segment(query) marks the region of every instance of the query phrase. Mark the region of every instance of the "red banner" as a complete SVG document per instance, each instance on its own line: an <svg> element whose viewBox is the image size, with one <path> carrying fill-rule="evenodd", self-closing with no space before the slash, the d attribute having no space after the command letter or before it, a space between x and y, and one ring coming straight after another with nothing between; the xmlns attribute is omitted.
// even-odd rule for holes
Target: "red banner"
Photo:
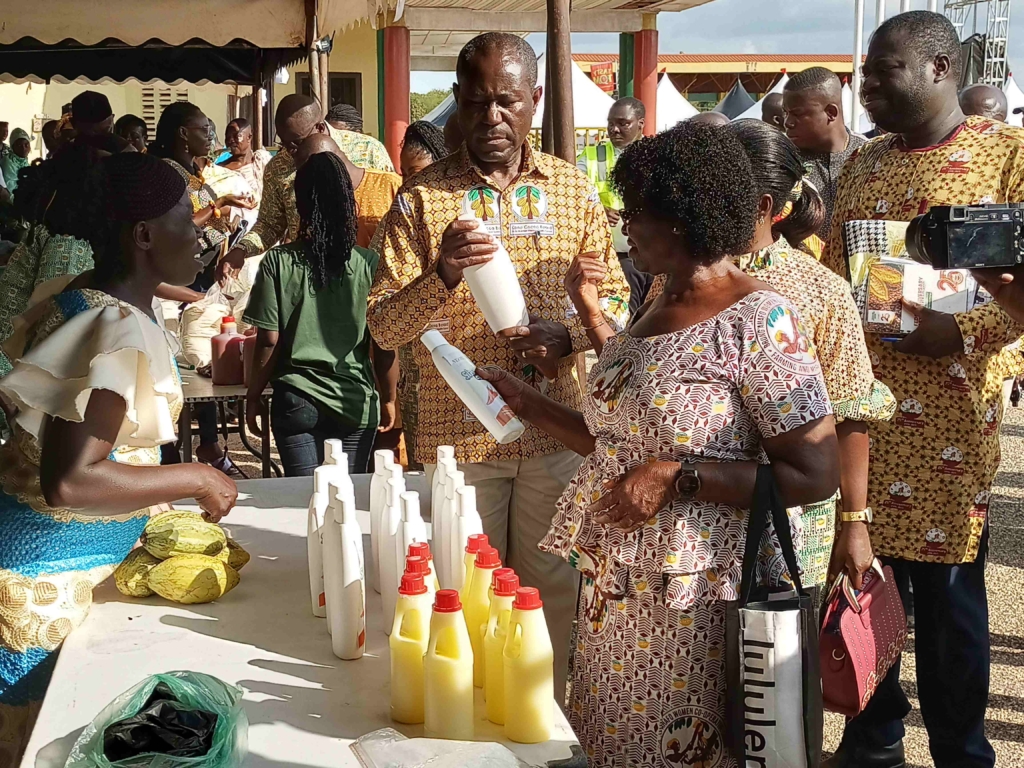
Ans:
<svg viewBox="0 0 1024 768"><path fill-rule="evenodd" d="M615 91L616 85L615 62L605 62L603 63L594 63L591 67L591 78L598 86L602 90L610 93Z"/></svg>

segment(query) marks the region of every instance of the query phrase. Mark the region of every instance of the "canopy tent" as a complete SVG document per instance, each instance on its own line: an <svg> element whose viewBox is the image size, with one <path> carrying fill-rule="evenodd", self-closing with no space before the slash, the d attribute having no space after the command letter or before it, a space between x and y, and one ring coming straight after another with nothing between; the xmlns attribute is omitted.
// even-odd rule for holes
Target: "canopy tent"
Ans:
<svg viewBox="0 0 1024 768"><path fill-rule="evenodd" d="M607 126L608 114L615 101L586 75L577 63L572 62L572 94L574 125L577 128L603 128ZM541 129L546 97L542 96L535 112L532 127L536 129ZM545 54L538 56L538 83L542 85L545 81Z"/></svg>
<svg viewBox="0 0 1024 768"><path fill-rule="evenodd" d="M1007 99L1008 111L1008 119L1012 119L1015 109L1020 108L1024 108L1024 94L1015 81L1011 73L1002 89Z"/></svg>
<svg viewBox="0 0 1024 768"><path fill-rule="evenodd" d="M849 84L843 84L842 93L844 115L848 121L853 113L853 93ZM859 126L854 129L856 133L865 134L875 127L866 111L862 111L860 117Z"/></svg>
<svg viewBox="0 0 1024 768"><path fill-rule="evenodd" d="M449 93L435 108L425 115L422 119L426 121L430 122L439 127L443 127L449 118L454 114L456 106L453 94Z"/></svg>
<svg viewBox="0 0 1024 768"><path fill-rule="evenodd" d="M762 109L764 100L771 94L781 94L790 77L784 71L781 77L762 99L758 101L746 111L734 119L755 119L760 120L762 117Z"/></svg>
<svg viewBox="0 0 1024 768"><path fill-rule="evenodd" d="M735 84L725 97L712 111L723 114L732 119L736 118L752 107L755 103L753 99L745 90L737 77Z"/></svg>
<svg viewBox="0 0 1024 768"><path fill-rule="evenodd" d="M669 76L665 73L660 80L657 90L657 123L656 128L659 132L673 127L680 122L699 114L698 110L678 91L672 83Z"/></svg>

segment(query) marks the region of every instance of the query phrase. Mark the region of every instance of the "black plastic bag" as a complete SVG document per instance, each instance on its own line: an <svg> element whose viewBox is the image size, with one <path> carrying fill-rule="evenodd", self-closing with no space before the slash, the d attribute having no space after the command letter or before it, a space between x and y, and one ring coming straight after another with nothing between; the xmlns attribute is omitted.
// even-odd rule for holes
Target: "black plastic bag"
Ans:
<svg viewBox="0 0 1024 768"><path fill-rule="evenodd" d="M142 754L164 754L176 757L203 757L210 751L218 719L218 714L192 707L179 701L165 683L159 683L139 712L133 716L112 723L104 730L103 741L104 756L111 762L123 760Z"/></svg>

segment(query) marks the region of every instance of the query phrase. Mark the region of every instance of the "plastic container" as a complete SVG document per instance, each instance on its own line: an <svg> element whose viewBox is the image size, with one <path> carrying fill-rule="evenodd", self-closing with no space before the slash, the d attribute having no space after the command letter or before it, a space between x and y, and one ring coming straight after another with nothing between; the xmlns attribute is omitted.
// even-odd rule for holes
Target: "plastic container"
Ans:
<svg viewBox="0 0 1024 768"><path fill-rule="evenodd" d="M243 378L245 386L249 386L251 381L255 364L257 345L257 338L256 334L244 336L243 347Z"/></svg>
<svg viewBox="0 0 1024 768"><path fill-rule="evenodd" d="M459 543L457 522L460 501L457 491L464 486L464 473L452 468L453 460L448 460L449 466L446 478L445 499L441 514L449 520L446 525L447 535L446 550L448 565L447 573L442 582L442 588L461 589L463 575L463 555L465 543Z"/></svg>
<svg viewBox="0 0 1024 768"><path fill-rule="evenodd" d="M429 561L419 555L410 555L406 558L405 565L405 569L403 575L417 575L423 578L429 594L431 603L438 590L434 589L431 584Z"/></svg>
<svg viewBox="0 0 1024 768"><path fill-rule="evenodd" d="M427 581L428 588L432 588L432 594L440 590L439 580L436 575L434 562L430 545L427 541L412 544L409 549L409 555L419 556L423 558L428 562L429 570Z"/></svg>
<svg viewBox="0 0 1024 768"><path fill-rule="evenodd" d="M365 647L365 589L363 559L362 535L356 516L355 500L345 487L332 484L330 488L331 499L325 524L324 545L324 573L326 597L333 652L339 659L350 660L362 658Z"/></svg>
<svg viewBox="0 0 1024 768"><path fill-rule="evenodd" d="M325 618L327 614L324 586L323 559L323 531L325 516L329 500L328 490L331 468L319 467L314 472L314 492L309 502L307 528L307 553L311 606L312 614L319 618Z"/></svg>
<svg viewBox="0 0 1024 768"><path fill-rule="evenodd" d="M405 573L399 591L392 631L389 638L391 682L391 718L397 722L408 724L424 723L424 658L429 642L432 599L421 575L417 573Z"/></svg>
<svg viewBox="0 0 1024 768"><path fill-rule="evenodd" d="M517 590L509 622L507 639L503 653L505 736L512 741L529 744L547 741L550 737L553 719L554 696L553 673L553 649L543 612L539 591L534 588L521 587Z"/></svg>
<svg viewBox="0 0 1024 768"><path fill-rule="evenodd" d="M466 566L465 553L470 540L472 536L483 533L482 521L477 510L476 501L476 492L474 486L464 486L456 491L458 513L455 522L455 535L453 539L453 552L457 551L457 562L461 561L461 565L454 577L461 590L472 575L472 566Z"/></svg>
<svg viewBox="0 0 1024 768"><path fill-rule="evenodd" d="M472 582L475 572L475 563L478 552L482 549L490 547L488 537L484 534L475 534L470 536L464 549L463 556L463 582L460 592L460 599L465 603L472 587Z"/></svg>
<svg viewBox="0 0 1024 768"><path fill-rule="evenodd" d="M403 492L400 496L400 522L393 539L394 555L392 560L386 560L388 565L394 568L394 574L382 575L382 584L390 585L393 581L395 588L395 595L391 605L391 613L384 613L385 627L390 627L394 616L394 607L397 600L397 590L406 567L406 560L410 553L410 548L417 542L426 542L426 527L420 513L419 493L413 492Z"/></svg>
<svg viewBox="0 0 1024 768"><path fill-rule="evenodd" d="M323 467L331 468L330 481L341 486L344 496L354 499L354 485L348 471L348 458L343 449L343 442L339 439L325 439Z"/></svg>
<svg viewBox="0 0 1024 768"><path fill-rule="evenodd" d="M369 503L371 544L371 566L369 576L369 583L376 593L380 593L379 570L380 521L385 503L386 483L393 475L393 469L397 466L392 450L377 450L374 454L374 471L370 484L370 499Z"/></svg>
<svg viewBox="0 0 1024 768"><path fill-rule="evenodd" d="M221 320L221 333L211 338L211 358L212 380L215 385L229 386L233 385L238 386L244 384L243 345L245 337L238 332L234 317L226 316Z"/></svg>
<svg viewBox="0 0 1024 768"><path fill-rule="evenodd" d="M498 248L487 263L466 268L462 274L476 302L492 331L496 333L511 327L529 324L529 316L516 269L508 252L499 238L494 238ZM478 230L489 235L482 221L471 215L464 214L458 219L478 222Z"/></svg>
<svg viewBox="0 0 1024 768"><path fill-rule="evenodd" d="M515 595L519 587L519 579L511 569L502 568L493 573L492 592L487 623L484 630L485 684L485 696L487 719L498 725L504 725L504 648Z"/></svg>
<svg viewBox="0 0 1024 768"><path fill-rule="evenodd" d="M456 460L446 458L441 461L434 475L443 474L444 479L439 490L439 505L436 517L432 518L434 537L434 551L439 563L438 575L442 588L455 588L452 572L455 565L452 559L452 538L456 532L453 521L457 515L456 498L453 491L449 498L448 493L448 478L458 472ZM456 562L461 566L461 553ZM455 487L461 487L464 478Z"/></svg>
<svg viewBox="0 0 1024 768"><path fill-rule="evenodd" d="M480 548L475 557L473 578L466 593L464 608L474 654L474 686L480 688L484 688L485 672L483 645L483 631L488 621L490 600L489 595L493 572L502 566L497 549L488 545Z"/></svg>
<svg viewBox="0 0 1024 768"><path fill-rule="evenodd" d="M404 477L392 477L387 483L385 506L381 515L380 542L380 581L383 612L382 617L383 627L386 634L390 634L397 598L397 592L400 581L399 563L404 564L404 557L398 561L396 539L400 535L402 515L401 496L406 489Z"/></svg>
<svg viewBox="0 0 1024 768"><path fill-rule="evenodd" d="M445 527L445 521L441 513L444 500L445 482L447 474L447 460L454 460L454 448L450 446L438 446L437 451L437 462L431 477L431 506L432 540L436 553L435 570L441 583L447 583L447 547L448 537Z"/></svg>
<svg viewBox="0 0 1024 768"><path fill-rule="evenodd" d="M447 342L442 334L435 330L427 330L420 339L430 352L435 367L459 398L488 431L499 444L507 444L518 440L525 430L524 426L494 388L476 374L476 366L459 350Z"/></svg>
<svg viewBox="0 0 1024 768"><path fill-rule="evenodd" d="M424 733L426 737L456 740L472 740L474 735L473 652L458 593L453 590L441 590L436 596L430 622L430 635L427 650L424 656Z"/></svg>

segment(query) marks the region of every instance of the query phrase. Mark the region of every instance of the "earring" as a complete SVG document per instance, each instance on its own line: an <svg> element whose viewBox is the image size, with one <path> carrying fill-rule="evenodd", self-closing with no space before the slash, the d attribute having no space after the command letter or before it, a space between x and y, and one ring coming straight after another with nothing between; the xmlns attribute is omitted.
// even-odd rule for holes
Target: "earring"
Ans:
<svg viewBox="0 0 1024 768"><path fill-rule="evenodd" d="M757 219L757 223L759 227L763 225L765 221L765 217L763 215L759 215Z"/></svg>
<svg viewBox="0 0 1024 768"><path fill-rule="evenodd" d="M672 232L673 234L678 235L680 234L680 231L678 227L673 227Z"/></svg>

